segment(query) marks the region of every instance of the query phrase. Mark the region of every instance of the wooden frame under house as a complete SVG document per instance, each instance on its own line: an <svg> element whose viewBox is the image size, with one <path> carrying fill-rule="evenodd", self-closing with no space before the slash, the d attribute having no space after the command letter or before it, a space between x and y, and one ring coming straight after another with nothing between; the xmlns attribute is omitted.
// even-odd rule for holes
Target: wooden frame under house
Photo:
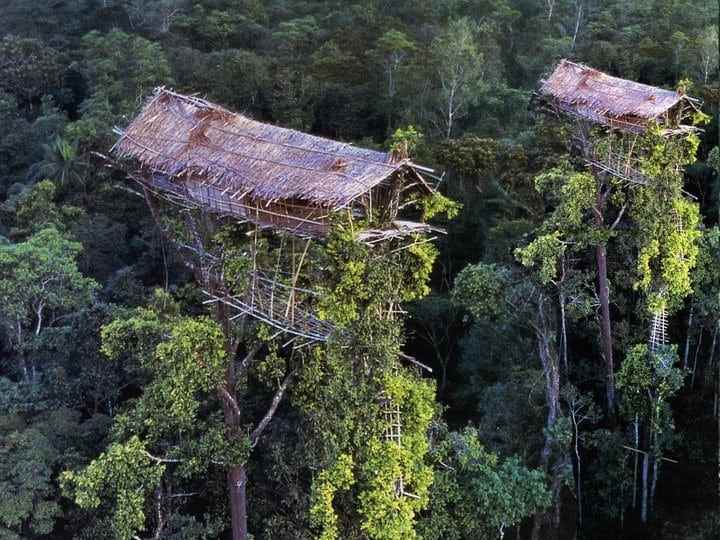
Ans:
<svg viewBox="0 0 720 540"><path fill-rule="evenodd" d="M432 175L432 170L416 165L406 157L359 147L256 121L199 98L176 93L159 87L125 130L116 130L120 137L110 152L116 160L132 162L132 177L143 183L145 187L182 205L201 207L208 211L304 237L323 237L329 232L331 215L338 212L349 212L355 219L374 218L392 237L432 231L432 227L423 224L396 220L411 194L432 195L433 188L423 175ZM370 237L375 238L384 234L376 228Z"/></svg>

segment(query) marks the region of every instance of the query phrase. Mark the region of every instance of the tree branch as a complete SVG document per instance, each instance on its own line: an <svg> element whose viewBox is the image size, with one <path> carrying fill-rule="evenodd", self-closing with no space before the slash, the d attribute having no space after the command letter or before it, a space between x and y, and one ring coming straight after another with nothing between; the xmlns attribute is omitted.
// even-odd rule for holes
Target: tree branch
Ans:
<svg viewBox="0 0 720 540"><path fill-rule="evenodd" d="M158 463L180 463L186 461L182 459L176 459L162 458L154 456L148 452L144 450L143 449L143 453L148 457Z"/></svg>
<svg viewBox="0 0 720 540"><path fill-rule="evenodd" d="M255 344L240 362L237 368L237 375L240 376L245 372L246 372L250 364L250 363L261 348L263 344Z"/></svg>
<svg viewBox="0 0 720 540"><path fill-rule="evenodd" d="M619 223L624 214L625 211L628 205L627 203L628 202L624 203L619 212L618 215L610 227L611 231L615 229Z"/></svg>
<svg viewBox="0 0 720 540"><path fill-rule="evenodd" d="M290 382L295 373L293 369L285 378L276 392L273 398L270 406L264 417L253 431L250 437L251 444L251 448L255 447L259 441L259 439L265 429L272 419L279 405Z"/></svg>
<svg viewBox="0 0 720 540"><path fill-rule="evenodd" d="M187 493L182 493L167 495L166 498L171 499L171 498L190 497L199 494L199 492L189 492Z"/></svg>
<svg viewBox="0 0 720 540"><path fill-rule="evenodd" d="M236 399L233 397L225 386L221 386L219 389L221 396L228 405L232 408L234 413L236 414L238 418L241 416L241 412L237 403Z"/></svg>

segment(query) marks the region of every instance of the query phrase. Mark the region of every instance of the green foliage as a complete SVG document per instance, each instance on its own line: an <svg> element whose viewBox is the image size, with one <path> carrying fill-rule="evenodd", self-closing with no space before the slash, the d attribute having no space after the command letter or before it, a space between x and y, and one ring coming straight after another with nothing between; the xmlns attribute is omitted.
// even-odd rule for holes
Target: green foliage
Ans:
<svg viewBox="0 0 720 540"><path fill-rule="evenodd" d="M133 437L125 443L114 443L86 468L80 472L64 472L60 478L64 488L80 507L88 509L97 509L103 504L110 504L112 508L112 524L114 537L120 540L131 540L145 525L145 497L159 486L165 467L151 458L138 437Z"/></svg>
<svg viewBox="0 0 720 540"><path fill-rule="evenodd" d="M17 431L7 429L8 425L2 425L3 444L0 453L0 488L4 494L0 501L0 537L11 539L24 537L23 531L38 536L49 534L53 529L55 522L61 515L61 510L52 481L53 468L60 459L60 455L46 435L36 428L31 427Z"/></svg>
<svg viewBox="0 0 720 540"><path fill-rule="evenodd" d="M390 139L390 150L396 159L406 159L414 153L415 149L422 139L424 135L412 125L410 125L405 128L397 128Z"/></svg>
<svg viewBox="0 0 720 540"><path fill-rule="evenodd" d="M200 404L197 399L196 394L206 394L214 390L221 384L227 364L227 360L222 331L215 323L205 318L183 320L173 326L168 340L161 343L157 346L152 368L159 379L158 384L153 390L161 394L168 407L168 412L179 426L190 426L198 411Z"/></svg>
<svg viewBox="0 0 720 540"><path fill-rule="evenodd" d="M338 520L333 506L333 502L336 492L348 490L354 484L353 461L351 456L347 454L341 454L334 465L320 472L313 484L312 499L310 510L310 520L312 525L321 531L318 540L335 540L339 538Z"/></svg>
<svg viewBox="0 0 720 540"><path fill-rule="evenodd" d="M720 313L720 227L716 226L708 230L703 231L699 246L698 262L693 275L694 290L693 297L693 302L701 315L713 319Z"/></svg>
<svg viewBox="0 0 720 540"><path fill-rule="evenodd" d="M438 122L442 127L443 134L449 139L452 134L453 128L458 119L464 115L469 104L477 100L478 90L486 74L483 69L487 61L484 51L479 50L476 38L481 29L469 16L450 21L444 33L435 38L430 50L435 63L440 84L436 99L440 113Z"/></svg>
<svg viewBox="0 0 720 540"><path fill-rule="evenodd" d="M415 518L428 502L427 493L433 474L425 459L428 452L427 432L434 413L434 385L398 367L400 333L391 311L393 305L423 297L429 290L427 284L437 252L429 243L412 243L408 246L375 246L372 251L354 238L353 223L338 223L323 249L330 286L320 302L322 314L346 328L325 351L315 350L308 360L298 385L296 400L313 420L313 429L322 434L323 454L330 452L331 458L321 460L327 464L314 480L310 519L322 538L348 538L357 536L379 540L415 538ZM400 407L402 422L402 444L382 440L387 421L382 412L386 400ZM398 496L396 486L401 477L405 489L417 497ZM355 519L348 521L347 515L356 515Z"/></svg>
<svg viewBox="0 0 720 540"><path fill-rule="evenodd" d="M163 337L169 330L169 323L157 310L149 308L139 308L130 316L117 318L101 328L102 344L101 350L111 360L123 359L127 357L135 357L141 365L149 365L152 361L152 357L158 344Z"/></svg>
<svg viewBox="0 0 720 540"><path fill-rule="evenodd" d="M102 509L111 513L116 538L131 538L147 526L145 512L146 500L160 485L161 480L176 482L190 481L205 473L213 461L229 464L246 462L250 449L249 440L230 437L219 416L207 414L208 403L224 380L228 362L225 346L225 337L217 324L205 317L185 317L178 314L178 305L165 293L157 290L153 305L129 311L106 325L102 331L102 351L113 361L121 361L135 366L145 379L140 397L128 402L128 407L114 418L113 435L115 440L104 453L79 472L65 472L62 478L69 492L80 507ZM113 502L109 506L102 504L107 498ZM164 463L177 463L169 470ZM159 457L153 457L150 451L159 453Z"/></svg>
<svg viewBox="0 0 720 540"><path fill-rule="evenodd" d="M170 69L160 46L141 37L127 34L119 30L113 30L105 35L95 30L82 37L82 42L85 61L84 68L90 80L93 90L120 102L112 105L119 111L131 113L137 100L148 94L155 86L167 82L171 82Z"/></svg>
<svg viewBox="0 0 720 540"><path fill-rule="evenodd" d="M584 172L575 172L568 163L564 163L560 167L554 168L537 176L535 180L535 186L538 191L547 195L558 203L551 217L554 226L565 229L577 230L588 216L589 212L596 203L598 192L598 184L591 174Z"/></svg>
<svg viewBox="0 0 720 540"><path fill-rule="evenodd" d="M345 325L355 320L358 315L359 306L364 302L370 299L371 293L370 285L365 278L368 268L369 251L367 247L353 239L353 231L344 227L336 227L326 244L325 251L330 261L329 271L337 280L331 290L324 294L319 306L319 313L322 318L332 321L340 325Z"/></svg>
<svg viewBox="0 0 720 540"><path fill-rule="evenodd" d="M82 184L85 180L84 175L86 174L87 164L79 158L77 144L69 142L61 137L57 137L52 143L43 145L44 160L34 166L31 175L35 178L49 178L56 181L62 186L66 184Z"/></svg>
<svg viewBox="0 0 720 540"><path fill-rule="evenodd" d="M681 388L683 380L683 371L672 366L677 362L677 354L674 347L665 348L656 353L650 353L646 344L638 344L631 348L628 352L617 375L617 386L623 393L623 408L631 419L636 413L656 423L658 408Z"/></svg>
<svg viewBox="0 0 720 540"><path fill-rule="evenodd" d="M432 468L425 462L429 447L427 433L434 414L434 385L399 370L396 374L386 374L383 391L391 403L400 405L402 428L402 438L399 446L392 442L375 440L370 441L366 450L366 459L362 464L359 475L368 485L359 495L359 513L362 517L361 527L372 540L395 540L416 538L414 516L428 504L428 490L432 481ZM404 489L416 497L400 496L396 495L396 483L401 477Z"/></svg>
<svg viewBox="0 0 720 540"><path fill-rule="evenodd" d="M552 233L540 236L523 248L516 249L516 255L523 266L530 267L538 266L539 279L542 284L547 284L553 281L557 276L558 259L564 256L566 248L566 243L561 240L559 230Z"/></svg>
<svg viewBox="0 0 720 540"><path fill-rule="evenodd" d="M62 232L66 232L71 224L77 220L83 213L82 208L66 205L60 206L56 205L57 191L56 185L50 180L43 180L23 192L19 195L15 212L16 224L16 230L12 232L14 236L22 236L36 232L48 227L53 227Z"/></svg>
<svg viewBox="0 0 720 540"><path fill-rule="evenodd" d="M365 313L371 312L380 313L390 304L415 300L426 295L430 290L427 284L437 255L437 248L430 243L408 240L409 246L398 248L394 245L386 243L371 250L368 246L358 241L353 230L354 224L337 224L323 248L323 256L326 260L328 280L318 306L320 316L342 326L348 325Z"/></svg>
<svg viewBox="0 0 720 540"><path fill-rule="evenodd" d="M615 350L621 352L646 336L644 308L679 310L690 296L694 319L688 331L700 378L706 378L719 301L717 221L719 181L716 120L695 136L665 138L655 131L637 138L634 148L652 181L645 187L608 179L604 228L595 224L598 183L566 162L568 130L527 114L531 91L559 57L568 57L620 76L704 98L703 111L694 115L699 126L712 115L718 99L717 5L713 2L656 0L587 2L506 0L360 2L225 0L146 0L55 2L14 1L3 4L0 31L0 300L0 409L13 414L0 417L0 537L112 538L118 492L107 482L98 507L83 509L60 499L57 472L80 469L112 444L121 449L136 436L148 453L167 460L159 494L198 493L163 499L163 538L218 538L228 533L223 464L247 463L251 448L246 425L231 433L224 427L215 385L223 364L214 325L202 317L201 297L190 276L122 175L90 151L105 154L151 89L162 84L210 99L261 120L372 148L386 147L444 172L443 193L464 208L437 243L367 249L352 239L357 229L350 223L330 250L314 240L299 278L301 287L324 283L320 313L342 329L326 347L304 347L290 354L264 325L246 324L232 337L261 341L262 355L236 383L245 422L253 422L289 363L298 364L297 379L250 462L249 528L258 540L308 540L324 526L309 524L311 482L337 466L352 475L352 485L335 490L321 520L334 514L337 538L367 540L368 531L431 538L498 538L502 523L515 519L509 499L528 512L522 484L528 469L506 466L514 453L532 463L543 440L543 373L537 369L534 300L543 294L550 327L554 325L559 297L566 300L568 365L561 378L599 396L592 247L606 245ZM685 502L711 501L709 483L688 481L697 490L668 502L666 481L683 476L714 477L702 468L717 457L705 438L713 399L688 386L657 402L676 385L655 361L642 355L628 360L627 378L646 394L624 385L622 392L661 434L651 451L661 453L670 443L673 421L686 444L673 450L679 464L660 468L653 529L661 536L691 537L712 534L713 522L692 523ZM440 436L424 463L436 466L426 510L390 498L396 472L410 466L402 450L380 444L384 423L379 400L392 380L401 346L426 364L438 354L448 360L447 388L439 398L455 424L476 423L484 454L462 433ZM616 431L581 429L583 537L619 535L614 524L632 522L632 470L624 416ZM402 328L398 304L431 292L442 297L457 275L454 303L469 308L472 322L459 311L454 339L442 340L439 353ZM246 289L252 241L237 224L214 245L234 294ZM156 536L157 518L149 484L131 503L145 514L134 535ZM273 268L290 239L265 239L257 245L260 268ZM441 196L416 201L425 217L460 210ZM567 442L569 396L562 390L561 416L551 434L556 441ZM426 323L444 329L446 310L432 308ZM593 142L619 149L617 135L592 133ZM684 340L686 313L677 313L671 337ZM561 529L574 517L571 501L564 496ZM442 455L442 465L431 454L448 440L458 443ZM705 161L683 173L696 154ZM314 311L317 301L309 295L302 300ZM683 188L699 198L688 205ZM362 494L368 516L358 514ZM383 225L378 214L365 226ZM156 286L174 294L151 295ZM459 466L462 455L479 457ZM672 420L669 402L680 405ZM417 403L432 404L430 393Z"/></svg>
<svg viewBox="0 0 720 540"><path fill-rule="evenodd" d="M40 402L36 402L36 412L9 412L20 403L7 404L14 399L10 394L19 391L22 395L16 397L27 398L27 390L21 385L14 384L6 379L0 379L3 398L2 409L4 413L0 415L0 433L3 443L0 447L0 486L4 493L0 500L0 537L10 539L47 536L73 519L74 512L62 501L57 479L57 473L67 466L74 466L85 461L87 455L95 452L98 440L106 434L107 418L99 414L83 420L80 411L61 406L39 412Z"/></svg>
<svg viewBox="0 0 720 540"><path fill-rule="evenodd" d="M0 91L8 92L25 101L46 95L52 88L56 87L61 78L62 69L58 51L45 45L39 40L10 35L5 35L0 42Z"/></svg>
<svg viewBox="0 0 720 540"><path fill-rule="evenodd" d="M156 86L172 82L170 67L160 46L142 37L125 33L116 29L104 34L94 30L82 37L82 71L89 81L91 93L82 105L83 117L66 128L67 143L83 148L102 142L104 146L101 151L107 151L105 146L111 139L111 129L123 116L135 111L143 98Z"/></svg>
<svg viewBox="0 0 720 540"><path fill-rule="evenodd" d="M121 432L144 433L153 441L173 431L195 430L199 411L205 397L217 389L223 380L228 361L224 345L224 335L216 323L204 317L196 318L170 317L154 309L138 308L130 317L117 319L102 329L103 352L113 360L128 356L151 375L151 382L146 385L144 394L132 410L118 418L117 430Z"/></svg>
<svg viewBox="0 0 720 540"><path fill-rule="evenodd" d="M490 539L502 536L504 529L519 525L522 520L550 505L550 494L545 485L545 479L542 471L525 468L516 457L502 459L485 449L475 428L466 428L462 431L445 433L433 449L431 455L436 467L427 518L423 518L420 525L421 536L428 540L449 540Z"/></svg>
<svg viewBox="0 0 720 540"><path fill-rule="evenodd" d="M429 196L420 198L418 202L422 210L422 217L423 221L427 221L438 215L445 215L448 220L455 219L463 206L436 191Z"/></svg>
<svg viewBox="0 0 720 540"><path fill-rule="evenodd" d="M50 227L41 230L27 240L17 244L0 245L0 297L4 299L0 311L0 321L6 329L15 349L20 352L33 335L38 336L45 326L52 322L52 315L58 316L81 308L89 303L97 287L96 283L79 272L76 261L82 247L79 243L66 239L57 229Z"/></svg>
<svg viewBox="0 0 720 540"><path fill-rule="evenodd" d="M467 308L476 319L492 318L497 317L504 313L506 308L504 294L507 284L508 277L503 269L492 264L467 265L458 275L453 288L452 297L455 302Z"/></svg>
<svg viewBox="0 0 720 540"><path fill-rule="evenodd" d="M438 158L441 162L450 166L461 175L473 178L484 174L496 172L501 145L494 139L477 137L466 135L466 136L441 143L437 147Z"/></svg>
<svg viewBox="0 0 720 540"><path fill-rule="evenodd" d="M684 198L681 191L683 183L682 168L694 161L698 143L697 137L692 135L679 139L665 139L654 129L641 139L641 170L653 178L653 182L638 189L632 205L632 216L638 224L640 231L638 238L639 249L636 287L648 295L648 306L652 313L663 309L676 310L681 304L683 299L692 292L691 273L697 262L700 218L698 205Z"/></svg>

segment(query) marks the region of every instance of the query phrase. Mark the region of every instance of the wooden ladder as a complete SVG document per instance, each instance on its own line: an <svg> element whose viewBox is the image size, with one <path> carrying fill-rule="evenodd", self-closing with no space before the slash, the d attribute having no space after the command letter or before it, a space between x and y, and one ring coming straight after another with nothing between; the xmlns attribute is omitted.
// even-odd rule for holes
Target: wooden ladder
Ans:
<svg viewBox="0 0 720 540"><path fill-rule="evenodd" d="M402 430L401 413L399 404L395 402L387 396L383 396L382 401L383 413L386 426L384 434L384 439L386 443L401 446ZM403 478L401 476L395 480L395 495L398 497L406 495Z"/></svg>
<svg viewBox="0 0 720 540"><path fill-rule="evenodd" d="M649 348L652 353L656 353L662 346L667 345L668 341L667 335L668 333L668 326L667 315L665 309L662 310L654 314L651 323L649 342Z"/></svg>

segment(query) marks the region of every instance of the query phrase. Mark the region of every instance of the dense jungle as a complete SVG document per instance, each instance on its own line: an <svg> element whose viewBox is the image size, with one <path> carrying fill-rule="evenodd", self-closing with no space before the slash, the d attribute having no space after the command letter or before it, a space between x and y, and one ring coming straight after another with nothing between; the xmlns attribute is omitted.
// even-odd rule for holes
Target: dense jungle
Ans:
<svg viewBox="0 0 720 540"><path fill-rule="evenodd" d="M217 539L250 540L714 539L720 537L720 199L718 1L704 0L0 0L0 539L146 540ZM158 87L210 101L259 121L406 158L410 155L436 191L408 202L417 219L431 223L432 238L392 239L373 248L358 240L358 231L381 222L379 208L362 222L349 212L335 217L326 239L312 242L227 219L206 220L205 236L230 291L247 290L258 262L286 286L301 284L321 327L334 329L328 340L304 342L243 312L234 317L205 294L197 272L168 233L182 229L181 212L133 182L110 148ZM637 156L637 182L590 168L576 148L578 121L540 105L538 90L562 59L697 100L684 129L665 137L659 116L632 137L595 126L583 133L596 145Z"/></svg>

